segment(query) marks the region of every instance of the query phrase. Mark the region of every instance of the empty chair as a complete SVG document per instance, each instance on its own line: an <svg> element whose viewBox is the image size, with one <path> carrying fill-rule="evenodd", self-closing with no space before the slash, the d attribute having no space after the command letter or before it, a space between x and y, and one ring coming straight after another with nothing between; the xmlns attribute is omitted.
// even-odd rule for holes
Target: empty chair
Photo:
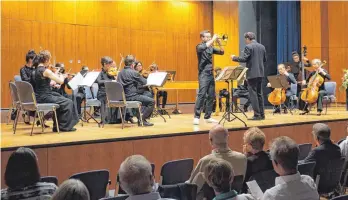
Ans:
<svg viewBox="0 0 348 200"><path fill-rule="evenodd" d="M299 144L299 160L304 160L308 155L312 148L312 144L308 143L303 143L305 144Z"/></svg>
<svg viewBox="0 0 348 200"><path fill-rule="evenodd" d="M44 112L53 111L54 113L55 119L57 126L57 131L59 134L59 129L57 116L56 111L59 106L58 104L50 103L37 103L34 91L32 86L30 83L22 81L16 81L15 84L17 88L20 105L22 111L35 111L35 117L34 121L32 125L31 134L32 135L36 117L38 117L40 121L42 129L42 132L44 132L44 123L43 119L44 115ZM18 114L15 121L14 131L14 135L16 131L16 127L18 119Z"/></svg>
<svg viewBox="0 0 348 200"><path fill-rule="evenodd" d="M161 179L160 184L163 185L170 185L174 184L183 183L189 179L192 171L193 169L193 159L182 159L180 160L176 160L168 162L163 165L161 169L161 174L160 172Z"/></svg>
<svg viewBox="0 0 348 200"><path fill-rule="evenodd" d="M53 183L58 186L58 178L55 176L43 176L45 177L41 177L40 183L41 182Z"/></svg>
<svg viewBox="0 0 348 200"><path fill-rule="evenodd" d="M328 94L323 97L323 104L327 105L325 107L325 114L327 113L327 109L328 105L329 104L333 102L335 102L336 103L336 107L337 109L337 99L335 95L336 91L336 87L337 83L335 82L326 82L324 83L325 85L325 89L327 93Z"/></svg>
<svg viewBox="0 0 348 200"><path fill-rule="evenodd" d="M106 193L107 186L109 182L109 171L107 170L94 170L96 171L91 171L75 174L70 177L70 179L78 179L84 183L88 190L90 195L90 199L93 200L97 200L105 197Z"/></svg>
<svg viewBox="0 0 348 200"><path fill-rule="evenodd" d="M327 165L322 167L317 170L320 177L318 186L318 190L319 194L326 194L331 192L335 190L335 189L338 185L340 181L344 165L345 160L346 159L342 157L341 159L329 160L327 163Z"/></svg>
<svg viewBox="0 0 348 200"><path fill-rule="evenodd" d="M263 192L267 191L266 190L271 188L275 186L275 178L279 176L274 170L270 170L261 172L255 174L250 177L249 181L255 180L258 184Z"/></svg>
<svg viewBox="0 0 348 200"><path fill-rule="evenodd" d="M10 109L9 109L7 118L8 118L7 123L8 125L11 119L11 115L14 110L16 110L16 116L19 115L20 111L20 104L18 94L17 88L14 82L10 82L9 84L11 99L12 100ZM13 129L14 129L15 121L14 121L13 125Z"/></svg>
<svg viewBox="0 0 348 200"><path fill-rule="evenodd" d="M14 78L15 81L22 81L21 76L19 75L15 75Z"/></svg>
<svg viewBox="0 0 348 200"><path fill-rule="evenodd" d="M314 170L316 163L314 162L309 162L305 163L302 163L298 165L298 171L299 171L301 175L307 175L313 178L314 181L315 179L314 174Z"/></svg>
<svg viewBox="0 0 348 200"><path fill-rule="evenodd" d="M185 183L178 183L180 184L170 185L165 185L159 186L158 191L159 192L161 197L163 198L167 198L185 200L196 200L197 189L197 185L193 184Z"/></svg>
<svg viewBox="0 0 348 200"><path fill-rule="evenodd" d="M336 197L335 197L330 200L348 200L348 195L344 195Z"/></svg>
<svg viewBox="0 0 348 200"><path fill-rule="evenodd" d="M107 107L112 108L119 108L119 110L122 122L122 129L124 128L124 124L126 112L125 108L137 108L140 116L139 119L142 125L141 102L137 101L126 101L125 95L123 87L120 83L116 82L110 82L112 81L108 82L105 82L106 95L107 99Z"/></svg>

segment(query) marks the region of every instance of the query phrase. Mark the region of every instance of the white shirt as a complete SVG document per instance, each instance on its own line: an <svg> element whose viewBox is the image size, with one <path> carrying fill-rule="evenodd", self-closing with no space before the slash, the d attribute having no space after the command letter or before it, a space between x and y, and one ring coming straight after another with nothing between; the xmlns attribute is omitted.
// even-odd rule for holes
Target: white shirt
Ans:
<svg viewBox="0 0 348 200"><path fill-rule="evenodd" d="M345 160L348 160L348 135L347 138L339 144L339 148L340 146L342 156L345 157Z"/></svg>
<svg viewBox="0 0 348 200"><path fill-rule="evenodd" d="M319 195L316 188L316 184L310 176L304 175L300 175L298 171L296 174L285 176L280 176L275 179L275 186L267 190L263 195L262 200L319 200Z"/></svg>

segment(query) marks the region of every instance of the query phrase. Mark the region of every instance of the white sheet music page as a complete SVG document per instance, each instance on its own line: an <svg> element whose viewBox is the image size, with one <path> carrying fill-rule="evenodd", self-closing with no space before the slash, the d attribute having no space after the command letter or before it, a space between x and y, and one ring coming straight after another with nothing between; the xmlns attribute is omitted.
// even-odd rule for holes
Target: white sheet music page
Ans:
<svg viewBox="0 0 348 200"><path fill-rule="evenodd" d="M247 182L246 183L249 189L251 194L254 198L258 200L262 198L263 197L263 193L261 189L255 180Z"/></svg>
<svg viewBox="0 0 348 200"><path fill-rule="evenodd" d="M82 82L84 78L83 77L80 73L77 73L77 74L73 79L68 82L68 84L72 90L74 90L78 88L78 87Z"/></svg>
<svg viewBox="0 0 348 200"><path fill-rule="evenodd" d="M156 72L154 73L150 73L147 79L147 83L146 86L156 86L161 87L167 76L167 72Z"/></svg>
<svg viewBox="0 0 348 200"><path fill-rule="evenodd" d="M91 87L92 85L98 77L100 73L101 72L88 72L87 74L80 85L82 86L86 86Z"/></svg>

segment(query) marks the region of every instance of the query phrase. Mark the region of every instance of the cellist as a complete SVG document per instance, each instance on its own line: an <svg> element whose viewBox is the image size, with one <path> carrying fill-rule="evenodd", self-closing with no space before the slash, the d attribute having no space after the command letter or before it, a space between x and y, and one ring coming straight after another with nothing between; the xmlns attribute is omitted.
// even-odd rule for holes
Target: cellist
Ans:
<svg viewBox="0 0 348 200"><path fill-rule="evenodd" d="M279 75L283 75L287 77L287 82L288 80L289 85L292 84L296 84L297 82L293 74L287 71L285 65L283 64L279 64L277 68L278 68L278 71ZM291 87L288 87L285 93L286 97L286 99L284 103L285 104L284 108L284 112L285 114L288 113L287 108L289 106L290 96L294 95L291 90ZM276 107L274 111L274 113L280 113L280 107L278 106L274 106ZM267 87L272 87L270 83L269 84L268 82Z"/></svg>
<svg viewBox="0 0 348 200"><path fill-rule="evenodd" d="M320 59L313 59L311 62L314 71L311 72L307 78L307 79L302 81L302 85L305 85L311 81L315 76L315 75L319 75L325 82L325 79L330 80L331 80L331 77L326 70L322 68L323 63L322 63ZM322 101L324 96L327 94L324 83L319 86L317 104L317 115L320 116L322 111L323 103ZM303 115L309 113L308 104L306 104L304 108L304 112L299 115ZM302 101L301 99L300 97L300 101Z"/></svg>

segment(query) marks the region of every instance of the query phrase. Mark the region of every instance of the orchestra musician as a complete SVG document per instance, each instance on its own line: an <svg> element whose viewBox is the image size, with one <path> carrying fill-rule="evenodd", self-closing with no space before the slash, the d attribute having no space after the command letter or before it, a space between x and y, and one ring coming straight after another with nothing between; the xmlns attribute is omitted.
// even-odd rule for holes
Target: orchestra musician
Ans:
<svg viewBox="0 0 348 200"><path fill-rule="evenodd" d="M293 74L288 72L286 69L286 66L283 64L279 64L278 67L278 73L281 75L286 76L287 80L289 84L296 84L297 82ZM291 87L290 87L288 88L287 88L285 93L286 97L286 99L284 103L285 105L283 109L284 109L284 113L286 114L288 113L287 108L289 107L290 97L290 96L294 95L291 90ZM275 110L272 112L277 113L281 113L280 106L275 106ZM267 87L272 87L270 82L269 84L268 82Z"/></svg>
<svg viewBox="0 0 348 200"><path fill-rule="evenodd" d="M243 52L243 56L239 57L232 55L231 57L233 61L246 63L246 66L248 69L246 73L246 78L247 78L249 94L251 102L254 112L254 116L250 120L265 120L264 107L264 101L262 87L262 80L264 76L264 66L267 60L266 50L264 46L256 41L256 37L254 33L248 32L244 34L245 41L247 45L245 47Z"/></svg>
<svg viewBox="0 0 348 200"><path fill-rule="evenodd" d="M54 103L59 105L59 108L57 110L57 114L58 124L54 121L53 128L53 132L57 132L57 126L59 127L59 130L63 132L76 131L74 127L78 122L78 116L74 111L73 104L72 100L65 97L51 90L50 82L53 80L57 83L62 84L64 83L64 77L59 77L48 68L50 65L51 53L47 50L43 50L38 53L34 60L36 67L35 73L33 78L35 82L36 88L35 92L37 103Z"/></svg>
<svg viewBox="0 0 348 200"><path fill-rule="evenodd" d="M201 43L196 46L196 49L198 61L198 72L199 90L196 99L194 113L195 111L193 123L195 125L199 125L200 121L200 117L204 103L206 97L206 105L207 105L205 114L204 118L207 123L218 123L211 116L213 109L213 102L215 91L215 84L213 68L212 62L212 58L213 54L224 55L224 49L222 48L220 40L219 41L217 33L211 39L211 33L207 30L203 30L200 34ZM217 41L220 47L218 48L213 47L213 42Z"/></svg>
<svg viewBox="0 0 348 200"><path fill-rule="evenodd" d="M298 54L299 53L295 51L293 52L292 53L292 59L293 59L291 63L290 64L290 71L294 76L298 84L297 85L297 94L296 94L298 97L301 91L302 77L301 73L302 69L302 68L300 60L300 55ZM311 65L310 61L305 57L302 57L302 61L304 66L306 67L310 67ZM303 75L306 79L306 70L305 73Z"/></svg>
<svg viewBox="0 0 348 200"><path fill-rule="evenodd" d="M81 111L82 103L85 99L85 95L84 88L85 87L79 86L76 94L76 104L77 104L76 106L79 117L81 117ZM89 70L88 66L82 66L80 73L83 77L85 77L89 71Z"/></svg>
<svg viewBox="0 0 348 200"><path fill-rule="evenodd" d="M311 62L311 66L315 69L308 75L307 79L302 81L302 85L306 85L310 81L313 76L314 79L314 76L319 75L325 82L325 79L330 80L331 80L331 77L326 70L322 68L323 63L322 62L320 59L313 59ZM319 87L317 103L317 115L320 116L322 111L323 105L323 96L327 95L327 91L325 89L325 85L324 83L319 86ZM309 113L308 104L306 104L304 108L304 112L302 113L299 114L302 115ZM300 99L300 103L301 101L303 102L301 98Z"/></svg>
<svg viewBox="0 0 348 200"><path fill-rule="evenodd" d="M134 70L136 70L143 78L147 79L150 72L144 69L143 68L142 62L140 61L135 61L134 64ZM137 89L138 89L138 93L149 97L152 98L154 97L153 92L147 87L142 86L144 85L139 85Z"/></svg>
<svg viewBox="0 0 348 200"><path fill-rule="evenodd" d="M51 82L52 90L62 95L67 98L72 98L66 93L65 88L66 86L69 81L69 80L65 74L65 67L63 63L56 63L55 68L57 69L56 74L59 77L64 79L64 82L61 84L57 84L55 81L51 80Z"/></svg>
<svg viewBox="0 0 348 200"><path fill-rule="evenodd" d="M144 77L141 76L138 72L134 70L135 63L135 59L133 55L127 55L124 61L125 65L125 67L119 73L117 79L118 82L122 84L124 89L126 100L131 101L139 101L142 103L143 109L142 117L143 125L146 126L153 126L153 124L147 121L148 117L149 119L154 109L154 99L150 97L143 94L139 93L138 88L142 86L146 85L147 81ZM140 113L137 114L138 122L139 127L140 125Z"/></svg>
<svg viewBox="0 0 348 200"><path fill-rule="evenodd" d="M168 92L164 90L159 90L156 88L158 90L157 93L156 100L157 108L161 107L160 106L160 99L162 96L162 109L164 109L166 105L167 102ZM154 63L151 65L150 66L150 73L158 72L159 70L158 65ZM165 110L160 110L161 113L164 114L164 112L161 112Z"/></svg>

